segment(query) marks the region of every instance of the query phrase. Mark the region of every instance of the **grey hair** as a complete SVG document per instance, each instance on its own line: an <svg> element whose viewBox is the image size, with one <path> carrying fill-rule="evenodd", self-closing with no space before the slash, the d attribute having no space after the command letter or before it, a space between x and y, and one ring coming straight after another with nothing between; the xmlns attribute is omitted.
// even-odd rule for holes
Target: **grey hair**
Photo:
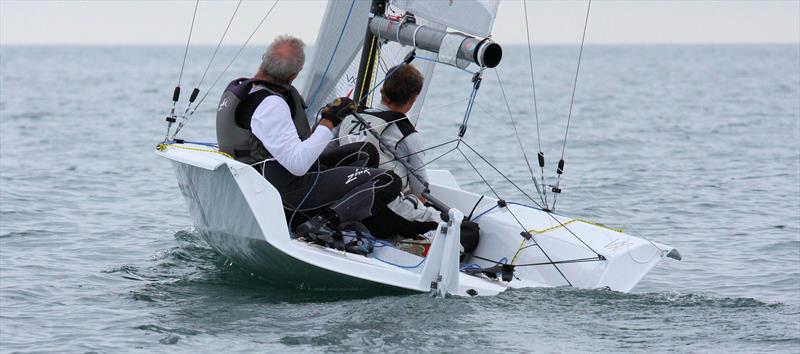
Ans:
<svg viewBox="0 0 800 354"><path fill-rule="evenodd" d="M303 67L305 59L304 49L305 45L301 39L287 35L282 35L277 37L269 46L266 51L262 56L262 62L259 68L263 73L282 83L288 83L290 77L300 72Z"/></svg>

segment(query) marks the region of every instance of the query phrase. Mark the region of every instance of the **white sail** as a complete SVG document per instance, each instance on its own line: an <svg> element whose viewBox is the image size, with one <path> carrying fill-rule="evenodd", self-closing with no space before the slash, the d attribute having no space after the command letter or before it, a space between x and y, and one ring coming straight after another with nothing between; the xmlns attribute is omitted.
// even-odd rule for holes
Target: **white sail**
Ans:
<svg viewBox="0 0 800 354"><path fill-rule="evenodd" d="M312 59L306 67L309 72L306 79L304 95L309 106L308 111L313 114L324 105L337 97L353 97L361 51L371 2L367 0L357 0L353 1L330 1L316 43L316 49ZM369 87L374 89L367 102L368 107L376 104L375 98L380 99L380 85L374 86L383 80L388 69L402 62L405 57L414 48L393 42L381 44L380 59L373 82L369 83ZM415 123L422 109L428 88L433 78L435 63L431 61L416 60L411 63L419 70L425 79L425 83L416 103L408 114ZM417 23L444 30L445 26L417 16ZM417 55L435 59L436 54L418 50ZM406 11L391 9L393 15L401 15ZM336 43L341 35L342 39L337 48ZM346 19L349 13L350 19Z"/></svg>
<svg viewBox="0 0 800 354"><path fill-rule="evenodd" d="M355 82L355 73L351 73L354 60L362 48L366 28L369 20L370 0L352 0L348 1L329 1L326 10L316 41L316 49L312 58L306 65L307 75L303 95L308 105L308 112L314 113L334 98L343 95L342 91L351 77Z"/></svg>
<svg viewBox="0 0 800 354"><path fill-rule="evenodd" d="M420 0L391 0L392 5L421 17L427 18L435 22L460 31L473 35L485 37L490 35L494 20L496 15L499 2L495 0L454 0L442 1Z"/></svg>

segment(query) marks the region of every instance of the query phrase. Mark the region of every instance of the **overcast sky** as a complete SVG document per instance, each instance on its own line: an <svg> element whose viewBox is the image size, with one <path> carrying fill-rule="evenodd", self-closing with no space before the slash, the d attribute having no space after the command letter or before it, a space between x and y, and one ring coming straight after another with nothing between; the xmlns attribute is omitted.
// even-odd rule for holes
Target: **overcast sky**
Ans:
<svg viewBox="0 0 800 354"><path fill-rule="evenodd" d="M598 43L791 43L800 45L800 0L774 1L609 1L595 0L592 5L586 44ZM185 42L195 1L34 1L0 0L0 44L180 44ZM529 1L528 6L535 44L579 43L587 2L583 1ZM283 0L258 33L254 43L266 43L276 34L291 33L313 44L326 3L322 0ZM236 1L200 1L192 43L197 44L216 44L235 6ZM495 40L502 44L525 43L523 8L520 1L509 0L501 3L493 32ZM226 40L226 44L243 43L272 1L244 1Z"/></svg>

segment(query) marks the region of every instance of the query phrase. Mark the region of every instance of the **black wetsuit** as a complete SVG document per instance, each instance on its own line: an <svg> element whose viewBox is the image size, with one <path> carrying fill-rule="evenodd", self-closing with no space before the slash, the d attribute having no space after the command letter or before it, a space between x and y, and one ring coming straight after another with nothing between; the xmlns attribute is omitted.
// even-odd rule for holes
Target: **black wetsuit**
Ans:
<svg viewBox="0 0 800 354"><path fill-rule="evenodd" d="M327 207L336 213L341 222L360 221L377 214L383 214L387 204L399 195L402 184L401 180L394 172L376 168L379 162L377 149L373 145L366 143L355 143L333 148L321 154L318 160L304 176L294 176L275 160L254 166L280 193L287 216L287 221L291 219L293 228L317 213L321 209Z"/></svg>

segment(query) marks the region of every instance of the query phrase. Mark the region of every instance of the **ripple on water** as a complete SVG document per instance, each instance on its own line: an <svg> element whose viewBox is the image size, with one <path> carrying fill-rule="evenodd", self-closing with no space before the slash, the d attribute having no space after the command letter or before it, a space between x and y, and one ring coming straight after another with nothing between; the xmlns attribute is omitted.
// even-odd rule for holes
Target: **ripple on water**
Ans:
<svg viewBox="0 0 800 354"><path fill-rule="evenodd" d="M685 256L682 262L666 261L655 268L632 294L560 288L512 290L495 297L433 299L426 294L390 296L357 292L341 293L286 289L227 262L195 233L169 163L151 153L153 145L164 135L164 118L176 72L172 63L184 53L181 47L2 47L0 93L0 352L101 352L599 352L800 352L800 223L800 135L800 69L800 46L597 46L586 47L566 154L567 160L558 209L566 215L587 216L601 223L632 224L643 236L677 247ZM525 73L529 70L526 47L506 46L504 50L503 77L514 118L530 157L538 138L546 158L545 183L554 182L574 69L575 47L565 46L536 47L537 94L541 135L536 131ZM495 78L486 76L466 138L472 146L527 191L534 192ZM452 139L460 127L470 83L462 71L439 67L417 127L430 145ZM483 193L492 193L456 151L431 164L436 169L450 169L464 188ZM214 141L213 93L184 132L187 140ZM477 168L506 200L526 200L489 167L476 160ZM241 59L228 72L250 74L252 62ZM199 78L204 68L187 64L185 78ZM242 57L258 58L262 49L253 46ZM235 55L237 47L221 48L220 57ZM193 47L191 53L213 53L213 47ZM449 149L445 147L427 154L428 160Z"/></svg>

